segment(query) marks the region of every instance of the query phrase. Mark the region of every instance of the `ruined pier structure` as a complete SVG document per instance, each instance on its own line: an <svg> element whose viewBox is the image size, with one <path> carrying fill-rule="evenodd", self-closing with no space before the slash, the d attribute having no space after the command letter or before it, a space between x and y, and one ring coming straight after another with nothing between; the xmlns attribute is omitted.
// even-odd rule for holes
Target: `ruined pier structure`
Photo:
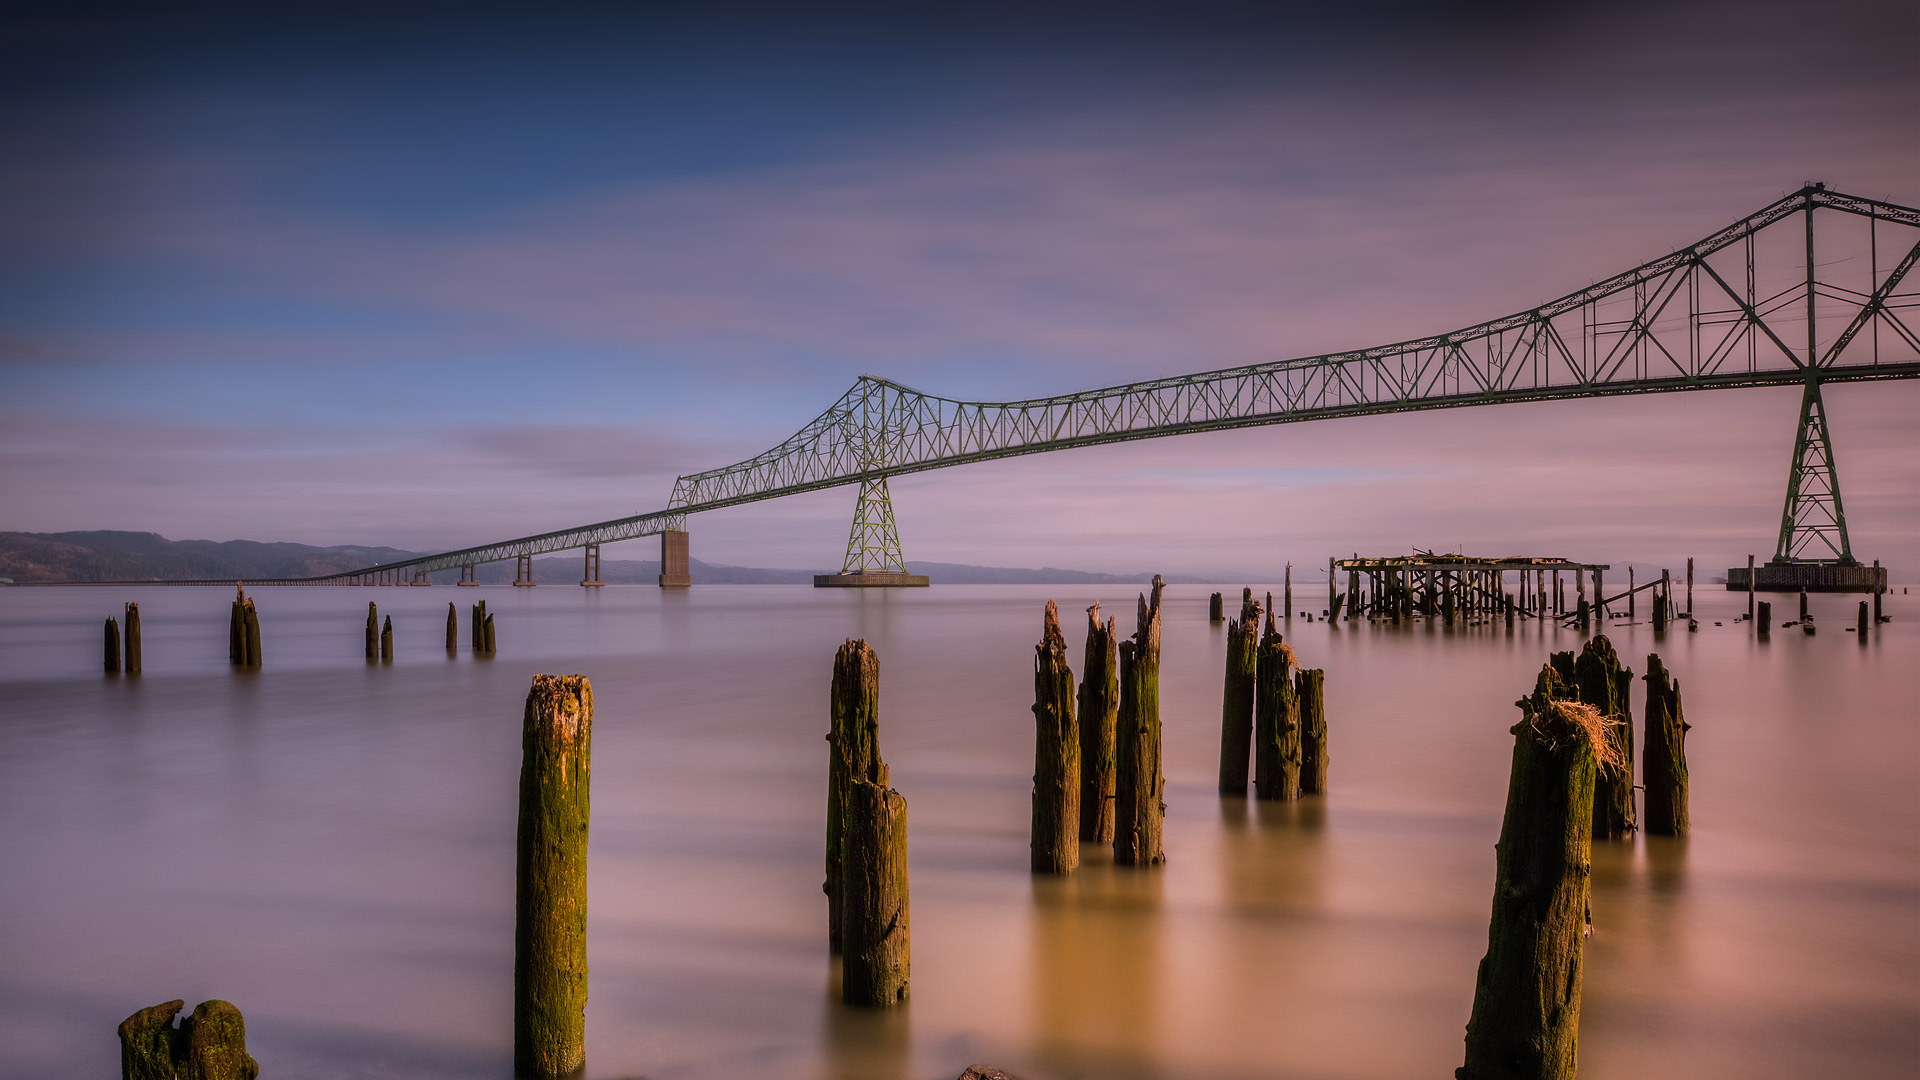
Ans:
<svg viewBox="0 0 1920 1080"><path fill-rule="evenodd" d="M1328 609L1334 617L1391 619L1438 618L1446 621L1504 614L1510 604L1519 618L1555 618L1575 614L1583 604L1602 607L1605 564L1589 564L1548 557L1509 557L1487 558L1453 554L1421 553L1409 556L1329 559ZM1344 574L1345 592L1338 591Z"/></svg>

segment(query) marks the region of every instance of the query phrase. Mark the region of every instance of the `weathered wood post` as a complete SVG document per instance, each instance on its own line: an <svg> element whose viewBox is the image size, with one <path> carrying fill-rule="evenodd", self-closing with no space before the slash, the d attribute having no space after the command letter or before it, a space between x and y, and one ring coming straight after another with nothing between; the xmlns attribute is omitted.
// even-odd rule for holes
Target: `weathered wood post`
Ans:
<svg viewBox="0 0 1920 1080"><path fill-rule="evenodd" d="M1688 557L1687 562L1686 585L1686 613L1690 619L1694 613L1693 600L1693 579L1694 561L1693 557Z"/></svg>
<svg viewBox="0 0 1920 1080"><path fill-rule="evenodd" d="M378 659L379 651L379 623L377 609L377 604L373 601L369 601L367 617L365 627L365 658L370 661Z"/></svg>
<svg viewBox="0 0 1920 1080"><path fill-rule="evenodd" d="M1117 720L1116 833L1114 844L1116 865L1153 865L1166 861L1162 845L1165 781L1161 771L1161 728L1158 705L1158 678L1161 626L1160 604L1163 582L1157 574L1151 586L1151 602L1144 594L1138 599L1136 635L1118 645L1120 700Z"/></svg>
<svg viewBox="0 0 1920 1080"><path fill-rule="evenodd" d="M141 674L142 664L141 629L138 604L134 602L125 603L124 618L124 640L123 667L126 674Z"/></svg>
<svg viewBox="0 0 1920 1080"><path fill-rule="evenodd" d="M1662 586L1655 586L1653 590L1652 605L1652 627L1657 632L1661 632L1666 629L1669 612ZM1668 571L1662 570L1662 583L1668 581Z"/></svg>
<svg viewBox="0 0 1920 1080"><path fill-rule="evenodd" d="M245 1022L239 1010L229 1002L216 1000L203 1001L177 1028L172 1020L184 1007L184 1000L176 1000L136 1011L117 1027L121 1046L121 1080L256 1080L260 1067L245 1049Z"/></svg>
<svg viewBox="0 0 1920 1080"><path fill-rule="evenodd" d="M393 660L393 633L391 623L391 617L387 615L380 634L380 648L381 660L389 662Z"/></svg>
<svg viewBox="0 0 1920 1080"><path fill-rule="evenodd" d="M1758 635L1764 637L1770 635L1771 612L1771 602L1758 602L1758 618L1757 627Z"/></svg>
<svg viewBox="0 0 1920 1080"><path fill-rule="evenodd" d="M1300 787L1302 795L1327 794L1330 753L1324 709L1324 669L1298 669L1295 674L1295 695L1301 733L1301 768Z"/></svg>
<svg viewBox="0 0 1920 1080"><path fill-rule="evenodd" d="M1798 619L1805 620L1808 616L1808 594L1806 588L1802 585L1798 595Z"/></svg>
<svg viewBox="0 0 1920 1080"><path fill-rule="evenodd" d="M121 642L118 622L110 616L105 619L104 630L104 672L109 673L118 673L121 669Z"/></svg>
<svg viewBox="0 0 1920 1080"><path fill-rule="evenodd" d="M1690 828L1688 805L1688 773L1684 750L1685 732L1691 728L1684 720L1678 682L1668 674L1657 654L1649 654L1647 661L1645 725L1642 766L1645 792L1646 830L1650 835L1685 836Z"/></svg>
<svg viewBox="0 0 1920 1080"><path fill-rule="evenodd" d="M1291 582L1291 565L1290 561L1285 565L1283 593L1284 613L1284 620L1290 620L1294 611ZM1268 608L1273 607L1269 599Z"/></svg>
<svg viewBox="0 0 1920 1080"><path fill-rule="evenodd" d="M1097 602L1088 609L1088 623L1082 675L1078 697L1078 716L1082 745L1081 754L1080 841L1111 844L1115 833L1115 747L1118 703L1117 640L1112 618L1102 624Z"/></svg>
<svg viewBox="0 0 1920 1080"><path fill-rule="evenodd" d="M1608 722L1605 733L1611 752L1597 765L1592 822L1594 839L1609 840L1630 838L1637 826L1633 779L1633 727L1630 700L1632 670L1623 668L1609 639L1603 633L1588 641L1576 660L1570 653L1554 654L1554 665L1572 689L1571 697L1596 709Z"/></svg>
<svg viewBox="0 0 1920 1080"><path fill-rule="evenodd" d="M482 627L484 634L485 652L490 655L497 651L497 641L495 629L495 623L493 614L487 613L484 618Z"/></svg>
<svg viewBox="0 0 1920 1080"><path fill-rule="evenodd" d="M1858 634L1864 639L1872 625L1869 609L1869 603L1863 600L1858 603L1857 630Z"/></svg>
<svg viewBox="0 0 1920 1080"><path fill-rule="evenodd" d="M1218 786L1221 795L1244 797L1247 789L1254 718L1254 691L1258 626L1261 607L1248 588L1244 590L1239 619L1229 621L1226 648ZM1268 626L1273 625L1269 611Z"/></svg>
<svg viewBox="0 0 1920 1080"><path fill-rule="evenodd" d="M1328 605L1325 616L1330 621L1337 621L1337 613L1335 609L1336 597L1335 558L1330 556L1328 563Z"/></svg>
<svg viewBox="0 0 1920 1080"><path fill-rule="evenodd" d="M1876 625L1882 621L1882 596L1885 591L1882 579L1880 563L1877 558L1873 563L1874 575L1872 617Z"/></svg>
<svg viewBox="0 0 1920 1080"><path fill-rule="evenodd" d="M229 637L229 660L231 665L240 665L244 663L245 640L244 619L242 608L243 597L239 597L230 603Z"/></svg>
<svg viewBox="0 0 1920 1080"><path fill-rule="evenodd" d="M450 652L457 650L457 618L455 605L450 600L449 604L446 623L446 649Z"/></svg>
<svg viewBox="0 0 1920 1080"><path fill-rule="evenodd" d="M1224 619L1224 605L1222 593L1215 592L1210 595L1209 606L1209 616L1210 622L1218 623Z"/></svg>
<svg viewBox="0 0 1920 1080"><path fill-rule="evenodd" d="M878 661L876 652L864 640L848 639L836 650L830 688L829 773L825 892L828 898L830 952L842 952L843 894L843 838L849 787L854 781L881 782L884 768L877 744Z"/></svg>
<svg viewBox="0 0 1920 1080"><path fill-rule="evenodd" d="M260 667L263 661L261 649L261 631L256 604L252 598L248 598L243 605L243 629L245 648L244 662L247 666Z"/></svg>
<svg viewBox="0 0 1920 1080"><path fill-rule="evenodd" d="M1755 557L1750 554L1747 561L1747 582L1748 604L1747 616L1750 622L1754 619L1756 612L1755 565Z"/></svg>
<svg viewBox="0 0 1920 1080"><path fill-rule="evenodd" d="M843 927L842 999L848 1004L875 1007L898 1005L908 999L910 978L910 916L906 801L886 784L886 767L881 765L878 783L858 778L849 785L844 834Z"/></svg>
<svg viewBox="0 0 1920 1080"><path fill-rule="evenodd" d="M1571 1080L1575 1075L1583 945L1590 876L1591 813L1597 760L1612 752L1603 735L1604 722L1592 707L1561 700L1559 679L1550 668L1541 673L1534 695L1519 702L1524 717L1512 730L1515 741L1503 826L1496 850L1496 878L1487 951L1477 971L1474 1001L1465 1039L1465 1064L1455 1072L1456 1080Z"/></svg>
<svg viewBox="0 0 1920 1080"><path fill-rule="evenodd" d="M1296 657L1268 617L1258 646L1256 670L1255 767L1255 795L1262 800L1292 801L1300 796L1300 772L1302 756L1300 719L1292 673Z"/></svg>
<svg viewBox="0 0 1920 1080"><path fill-rule="evenodd" d="M588 995L586 924L592 689L586 677L535 675L525 704L517 838L514 1009L514 1065L516 1078L551 1079L580 1076L584 1068L584 1009Z"/></svg>
<svg viewBox="0 0 1920 1080"><path fill-rule="evenodd" d="M1081 740L1075 713L1075 689L1054 601L1047 602L1042 641L1037 645L1034 665L1036 740L1031 827L1031 869L1036 873L1067 874L1077 869L1081 756Z"/></svg>

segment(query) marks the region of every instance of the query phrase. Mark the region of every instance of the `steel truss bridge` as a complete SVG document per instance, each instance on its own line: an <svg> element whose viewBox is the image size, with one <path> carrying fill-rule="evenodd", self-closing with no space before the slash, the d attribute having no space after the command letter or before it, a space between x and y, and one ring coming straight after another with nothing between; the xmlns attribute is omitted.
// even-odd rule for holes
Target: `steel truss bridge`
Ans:
<svg viewBox="0 0 1920 1080"><path fill-rule="evenodd" d="M1775 561L1853 562L1821 395L1822 384L1920 377L1920 286L1907 280L1920 256L1920 210L1828 190L1812 183L1695 243L1538 307L1447 333L1372 348L1263 363L1017 402L965 402L929 395L881 378L863 376L835 403L788 439L742 462L677 478L668 506L653 512L312 579L314 583L394 582L458 568L469 581L475 564L518 558L528 583L533 554L589 548L640 536L683 533L688 515L858 482L860 490L844 573L905 571L886 484L894 476L1026 454L1227 429L1432 409L1654 393L1776 386L1802 387L1802 410Z"/></svg>

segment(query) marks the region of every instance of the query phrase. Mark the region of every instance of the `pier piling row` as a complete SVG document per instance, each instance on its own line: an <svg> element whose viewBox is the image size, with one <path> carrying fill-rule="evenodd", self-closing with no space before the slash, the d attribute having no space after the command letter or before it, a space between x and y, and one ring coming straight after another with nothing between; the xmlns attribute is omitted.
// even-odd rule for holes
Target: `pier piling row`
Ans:
<svg viewBox="0 0 1920 1080"><path fill-rule="evenodd" d="M1452 554L1420 553L1412 556L1335 558L1329 562L1329 609L1337 619L1342 606L1348 619L1387 619L1438 618L1447 622L1503 615L1511 604L1520 618L1544 619L1577 614L1566 606L1563 573L1570 574L1578 598L1584 603L1590 584L1595 598L1588 608L1603 618L1613 600L1605 597L1604 574L1608 565L1579 563L1556 557L1480 557ZM1347 589L1343 597L1333 589L1340 571L1347 575ZM1508 592L1508 573L1517 574L1517 592Z"/></svg>

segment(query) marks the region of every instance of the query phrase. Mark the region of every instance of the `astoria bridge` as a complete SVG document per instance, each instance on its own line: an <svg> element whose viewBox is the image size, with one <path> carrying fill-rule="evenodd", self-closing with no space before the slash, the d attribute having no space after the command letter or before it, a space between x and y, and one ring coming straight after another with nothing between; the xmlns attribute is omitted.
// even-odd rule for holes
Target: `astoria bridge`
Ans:
<svg viewBox="0 0 1920 1080"><path fill-rule="evenodd" d="M1451 332L1387 345L1153 380L1028 401L966 402L929 395L881 378L863 376L839 400L789 438L744 461L678 478L666 507L648 513L305 580L330 584L423 582L432 571L459 570L465 584L479 563L517 559L520 583L531 584L533 555L585 548L588 584L597 584L599 545L651 535L662 536L662 587L689 585L686 521L696 513L844 485L860 487L839 584L921 584L907 575L887 488L892 476L1054 450L1238 428L1387 413L1594 397L1781 386L1800 387L1802 405L1773 565L1854 566L1821 390L1824 384L1920 377L1920 338L1910 323L1920 290L1906 281L1920 255L1920 210L1828 190L1816 182L1691 245L1538 307Z"/></svg>

